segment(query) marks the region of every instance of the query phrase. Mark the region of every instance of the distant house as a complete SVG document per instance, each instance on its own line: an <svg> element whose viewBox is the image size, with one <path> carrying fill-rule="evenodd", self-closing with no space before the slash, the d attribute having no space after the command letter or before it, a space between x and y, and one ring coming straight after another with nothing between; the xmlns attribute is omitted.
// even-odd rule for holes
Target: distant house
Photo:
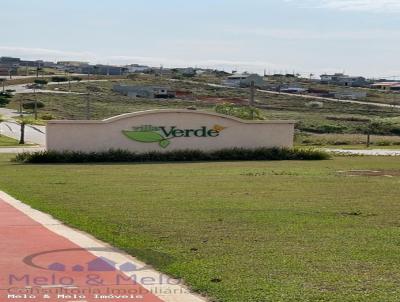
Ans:
<svg viewBox="0 0 400 302"><path fill-rule="evenodd" d="M59 65L67 67L84 67L89 65L89 62L77 61L59 61L58 60L57 65Z"/></svg>
<svg viewBox="0 0 400 302"><path fill-rule="evenodd" d="M400 82L388 81L387 82L381 81L383 82L378 82L371 85L371 88L383 90L392 90L396 91L400 90Z"/></svg>
<svg viewBox="0 0 400 302"><path fill-rule="evenodd" d="M360 99L367 97L367 92L363 91L342 91L338 92L333 92L334 98L341 99L355 100Z"/></svg>
<svg viewBox="0 0 400 302"><path fill-rule="evenodd" d="M257 74L248 74L244 73L246 74L235 74L227 77L223 82L223 84L228 86L235 87L250 87L252 82L254 82L255 87L260 88L261 88L265 87L267 83L265 82L263 77L262 77Z"/></svg>
<svg viewBox="0 0 400 302"><path fill-rule="evenodd" d="M17 68L13 67L7 67L6 65L6 67L0 64L0 76L9 76L16 75L17 73Z"/></svg>
<svg viewBox="0 0 400 302"><path fill-rule="evenodd" d="M121 75L125 73L126 69L125 67L122 67L110 65L103 65L97 64L99 65L90 65L83 67L80 68L80 73L86 74L103 75Z"/></svg>
<svg viewBox="0 0 400 302"><path fill-rule="evenodd" d="M113 85L113 91L120 93L129 97L136 98L175 98L175 91L170 90L168 87L162 86L139 86L119 85Z"/></svg>
<svg viewBox="0 0 400 302"><path fill-rule="evenodd" d="M10 67L18 67L20 65L21 61L21 59L19 58L10 57L6 57L2 56L1 58L0 56L0 64L9 66Z"/></svg>
<svg viewBox="0 0 400 302"><path fill-rule="evenodd" d="M135 64L131 64L126 66L125 67L128 73L143 73L148 71L151 70L151 67L148 66Z"/></svg>
<svg viewBox="0 0 400 302"><path fill-rule="evenodd" d="M289 87L285 88L282 88L278 91L282 92L287 93L300 94L305 93L309 90L308 89L299 87Z"/></svg>
<svg viewBox="0 0 400 302"><path fill-rule="evenodd" d="M357 76L354 77L346 75L342 73L336 73L332 75L326 74L324 74L320 76L321 80L321 83L326 84L330 84L343 86L352 87L365 87L369 84L365 77Z"/></svg>
<svg viewBox="0 0 400 302"><path fill-rule="evenodd" d="M20 62L20 66L23 67L42 67L44 66L44 62L41 60L34 60L36 61L28 60L23 60Z"/></svg>

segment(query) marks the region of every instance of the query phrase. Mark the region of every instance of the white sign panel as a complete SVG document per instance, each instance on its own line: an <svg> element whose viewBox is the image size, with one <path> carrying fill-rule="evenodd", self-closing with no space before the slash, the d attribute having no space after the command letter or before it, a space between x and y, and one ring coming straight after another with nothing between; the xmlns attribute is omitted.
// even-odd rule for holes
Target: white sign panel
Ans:
<svg viewBox="0 0 400 302"><path fill-rule="evenodd" d="M74 151L104 151L112 149L120 149L138 152L194 149L199 150L215 150L229 148L292 147L294 132L294 121L247 121L228 116L195 110L151 110L120 115L101 121L72 121L68 120L50 121L47 126L47 149L59 151L67 150Z"/></svg>

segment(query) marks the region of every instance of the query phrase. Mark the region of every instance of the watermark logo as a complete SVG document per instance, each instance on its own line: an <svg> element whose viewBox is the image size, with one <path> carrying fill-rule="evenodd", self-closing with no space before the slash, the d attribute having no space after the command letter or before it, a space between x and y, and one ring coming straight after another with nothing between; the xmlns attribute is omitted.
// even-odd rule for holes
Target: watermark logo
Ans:
<svg viewBox="0 0 400 302"><path fill-rule="evenodd" d="M218 137L220 134L226 127L217 124L210 128L205 126L195 129L181 129L176 126L166 127L168 126L162 126L144 125L137 127L135 127L131 130L122 130L123 134L128 138L135 141L145 143L157 143L162 148L167 148L170 144L172 139L176 138L193 137L205 138L206 137Z"/></svg>
<svg viewBox="0 0 400 302"><path fill-rule="evenodd" d="M5 294L8 301L21 299L33 301L40 301L37 299L54 299L64 301L88 299L88 298L97 299L131 301L141 300L148 294L170 294L168 290L173 290L174 294L184 294L188 293L185 287L181 287L182 281L153 271L150 266L133 261L122 261L118 263L113 260L125 258L110 256L114 253L121 254L118 249L98 247L94 248L75 248L44 251L26 256L22 260L26 270L14 272L2 272L3 276L0 276L2 291L1 295Z"/></svg>

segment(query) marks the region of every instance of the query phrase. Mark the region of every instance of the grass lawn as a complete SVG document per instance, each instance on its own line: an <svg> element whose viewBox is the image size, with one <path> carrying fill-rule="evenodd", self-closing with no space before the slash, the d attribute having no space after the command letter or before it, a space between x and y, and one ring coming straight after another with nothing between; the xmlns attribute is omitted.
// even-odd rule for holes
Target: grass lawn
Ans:
<svg viewBox="0 0 400 302"><path fill-rule="evenodd" d="M242 302L293 301L397 301L400 294L400 229L399 176L348 176L337 171L372 169L377 170L400 170L400 160L390 157L340 157L325 161L256 162L168 164L72 165L23 165L10 162L10 155L0 155L0 188L38 209L49 213L68 224L88 232L132 254L167 273L182 278L195 290L208 295L217 301Z"/></svg>
<svg viewBox="0 0 400 302"><path fill-rule="evenodd" d="M0 135L0 147L11 147L20 146L18 140L16 140L12 138L6 136Z"/></svg>

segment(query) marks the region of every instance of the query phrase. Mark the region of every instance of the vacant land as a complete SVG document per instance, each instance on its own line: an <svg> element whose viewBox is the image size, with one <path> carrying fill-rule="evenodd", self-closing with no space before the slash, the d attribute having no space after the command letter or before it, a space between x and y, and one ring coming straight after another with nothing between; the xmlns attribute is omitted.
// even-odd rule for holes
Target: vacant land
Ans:
<svg viewBox="0 0 400 302"><path fill-rule="evenodd" d="M39 113L39 117L61 119L85 119L86 113L87 93L90 94L91 113L93 119L102 119L116 115L140 110L195 107L199 109L213 111L216 103L235 101L240 104L248 104L249 94L249 89L231 89L223 87L213 87L204 82L219 82L222 78L213 78L199 77L188 81L150 75L137 75L133 78L109 78L105 81L96 82L66 83L55 85L46 85L45 89L52 90L76 92L80 94L38 94L37 98L46 106ZM374 146L389 146L398 144L400 132L400 112L399 108L380 107L361 104L341 103L324 100L316 101L312 99L289 95L269 94L261 92L256 92L256 105L267 119L292 119L297 121L296 127L299 132L297 142L302 145L357 145L365 144L367 131L377 136L371 141ZM135 99L113 92L112 87L116 84L141 85L163 85L180 92L179 97L175 99ZM35 99L34 94L17 94L8 106L15 109L20 107L21 102ZM381 98L389 95L378 91L368 92ZM333 89L334 87L318 84L317 88ZM321 139L320 134L332 134L329 139ZM336 134L338 141L332 141ZM363 139L357 139L363 135Z"/></svg>
<svg viewBox="0 0 400 302"><path fill-rule="evenodd" d="M195 290L208 295L217 301L241 302L282 301L341 301L398 301L400 273L399 182L400 161L396 158L370 157L342 157L320 162L258 162L167 164L85 165L22 165L9 162L10 155L0 155L0 188L38 209L49 213L67 223L123 249L169 274L183 278Z"/></svg>

